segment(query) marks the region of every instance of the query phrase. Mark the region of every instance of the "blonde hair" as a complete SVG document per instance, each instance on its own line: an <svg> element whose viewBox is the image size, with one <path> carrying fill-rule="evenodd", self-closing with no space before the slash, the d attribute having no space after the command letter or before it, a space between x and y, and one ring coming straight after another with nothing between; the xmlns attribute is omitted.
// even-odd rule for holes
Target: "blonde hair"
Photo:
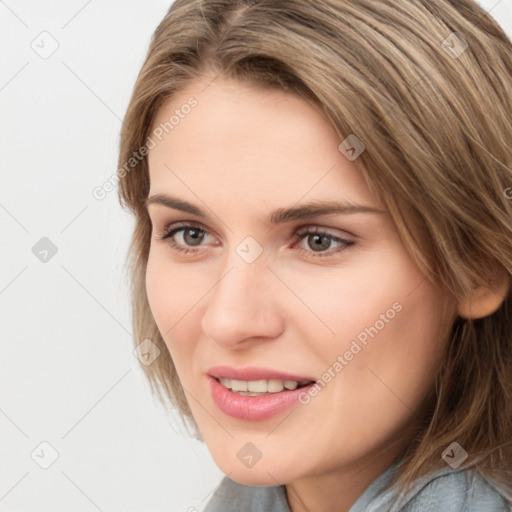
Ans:
<svg viewBox="0 0 512 512"><path fill-rule="evenodd" d="M353 133L364 143L366 150L355 161L373 193L386 205L408 251L428 278L441 286L456 300L467 295L476 284L490 284L500 270L510 281L512 260L512 44L498 24L472 0L361 0L355 3L348 0L176 0L153 34L147 57L138 76L122 127L119 160L119 170L146 145L155 117L162 105L191 82L212 74L247 84L288 90L321 107L342 141ZM512 292L510 288L498 311L482 319L455 318L441 366L435 376L435 398L420 431L405 452L398 475L403 486L444 464L440 453L455 440L470 454L460 469L472 467L512 501ZM151 225L144 203L150 187L146 156L137 159L129 172L119 172L119 196L121 204L135 215L135 225L127 261L132 291L134 342L149 338L162 350L159 358L145 370L153 391L165 405L167 399L198 432L171 358L149 308L145 287L145 274L150 244Z"/></svg>

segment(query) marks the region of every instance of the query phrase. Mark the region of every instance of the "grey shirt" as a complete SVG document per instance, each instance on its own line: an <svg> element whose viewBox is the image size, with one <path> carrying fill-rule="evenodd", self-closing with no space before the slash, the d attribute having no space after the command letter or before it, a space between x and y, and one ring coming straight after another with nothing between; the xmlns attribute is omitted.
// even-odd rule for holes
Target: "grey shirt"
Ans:
<svg viewBox="0 0 512 512"><path fill-rule="evenodd" d="M417 480L405 495L399 496L391 489L383 492L383 487L391 478L396 470L396 462L390 466L371 483L350 508L349 512L511 512L512 508L496 489L471 470L456 470L449 467L423 477ZM285 486L254 486L242 485L225 476L220 485L206 506L203 512L291 512L287 501Z"/></svg>

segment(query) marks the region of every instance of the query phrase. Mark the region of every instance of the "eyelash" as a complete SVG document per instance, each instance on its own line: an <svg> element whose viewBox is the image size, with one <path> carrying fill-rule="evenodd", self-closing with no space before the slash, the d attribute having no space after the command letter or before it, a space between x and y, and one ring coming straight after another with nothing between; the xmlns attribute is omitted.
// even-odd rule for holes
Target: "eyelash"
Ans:
<svg viewBox="0 0 512 512"><path fill-rule="evenodd" d="M353 241L340 238L318 228L313 229L307 228L306 230L300 229L295 232L294 236L299 238L299 243L310 235L317 235L324 236L333 241L342 244L338 248L332 251L319 253L303 249L299 249L300 252L305 253L314 257L326 258L342 251L356 243ZM192 223L184 223L179 225L173 224L164 228L163 233L158 234L158 239L164 242L169 241L167 243L173 250L184 254L189 253L195 253L200 252L200 249L190 248L186 249L177 244L172 238L175 234L188 229L195 229L208 234L206 230L199 225Z"/></svg>

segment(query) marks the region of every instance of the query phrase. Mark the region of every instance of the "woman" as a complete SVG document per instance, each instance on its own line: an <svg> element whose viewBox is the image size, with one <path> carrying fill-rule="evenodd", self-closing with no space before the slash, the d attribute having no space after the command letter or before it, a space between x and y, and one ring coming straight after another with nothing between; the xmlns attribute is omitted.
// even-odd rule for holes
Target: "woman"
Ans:
<svg viewBox="0 0 512 512"><path fill-rule="evenodd" d="M315 511L506 511L512 504L512 323L510 278L512 271L512 96L512 44L491 17L471 0L253 1L213 0L177 0L156 30L132 96L122 129L118 179L121 204L133 213L136 220L130 253L135 343L151 356L143 365L158 397L172 401L205 444L226 476L206 507L207 512L236 510Z"/></svg>

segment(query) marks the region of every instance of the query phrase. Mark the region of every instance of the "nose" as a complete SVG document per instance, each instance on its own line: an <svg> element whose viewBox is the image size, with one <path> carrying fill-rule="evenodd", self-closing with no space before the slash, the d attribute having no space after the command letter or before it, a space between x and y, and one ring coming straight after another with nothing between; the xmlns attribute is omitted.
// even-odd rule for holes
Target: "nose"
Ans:
<svg viewBox="0 0 512 512"><path fill-rule="evenodd" d="M233 349L247 348L248 344L277 338L283 331L284 323L280 300L279 285L283 286L266 264L263 254L255 262L247 263L236 252L223 268L217 283L209 294L206 309L202 319L203 332L216 343L226 348Z"/></svg>

